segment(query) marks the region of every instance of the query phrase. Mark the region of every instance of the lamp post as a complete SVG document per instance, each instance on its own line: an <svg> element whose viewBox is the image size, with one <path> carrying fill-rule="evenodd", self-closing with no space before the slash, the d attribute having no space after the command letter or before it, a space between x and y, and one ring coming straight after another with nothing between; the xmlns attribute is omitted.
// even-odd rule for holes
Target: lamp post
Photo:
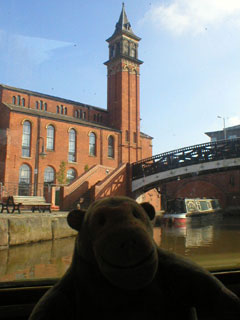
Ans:
<svg viewBox="0 0 240 320"><path fill-rule="evenodd" d="M40 137L37 138L36 147L36 156L35 161L34 178L34 195L36 196L38 193L38 184L39 166L39 158L40 156L43 160L47 155L44 148L44 138L40 136ZM40 151L39 153L40 141L41 139L42 141L41 153Z"/></svg>
<svg viewBox="0 0 240 320"><path fill-rule="evenodd" d="M41 138L42 140L42 146L40 154L38 149L39 156L43 159L45 158L47 154L46 153L44 149L44 138L43 137L39 137L38 140L38 148L39 146L39 142Z"/></svg>
<svg viewBox="0 0 240 320"><path fill-rule="evenodd" d="M218 115L217 118L219 118L223 119L223 128L224 138L226 141L227 136L226 138L226 133L225 120L227 118Z"/></svg>

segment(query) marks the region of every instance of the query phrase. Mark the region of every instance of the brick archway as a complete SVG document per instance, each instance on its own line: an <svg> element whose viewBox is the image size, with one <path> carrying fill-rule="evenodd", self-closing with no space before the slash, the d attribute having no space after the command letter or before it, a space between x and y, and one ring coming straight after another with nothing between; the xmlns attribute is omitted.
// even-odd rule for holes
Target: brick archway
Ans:
<svg viewBox="0 0 240 320"><path fill-rule="evenodd" d="M192 198L204 198L202 197L211 198L218 198L222 207L225 207L226 201L226 197L223 191L213 183L206 181L198 180L196 181L191 181L186 183L179 188L176 192L175 197Z"/></svg>

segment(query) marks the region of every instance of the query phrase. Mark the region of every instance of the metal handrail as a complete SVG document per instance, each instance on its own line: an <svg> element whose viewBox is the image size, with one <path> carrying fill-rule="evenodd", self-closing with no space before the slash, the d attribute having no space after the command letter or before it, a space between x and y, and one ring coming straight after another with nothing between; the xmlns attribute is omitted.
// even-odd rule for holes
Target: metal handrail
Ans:
<svg viewBox="0 0 240 320"><path fill-rule="evenodd" d="M186 147L162 153L136 162L131 165L132 169L132 181L152 174L174 169L185 166L207 162L220 160L240 157L240 138L236 138L234 139L225 140L221 140L214 142L204 143Z"/></svg>

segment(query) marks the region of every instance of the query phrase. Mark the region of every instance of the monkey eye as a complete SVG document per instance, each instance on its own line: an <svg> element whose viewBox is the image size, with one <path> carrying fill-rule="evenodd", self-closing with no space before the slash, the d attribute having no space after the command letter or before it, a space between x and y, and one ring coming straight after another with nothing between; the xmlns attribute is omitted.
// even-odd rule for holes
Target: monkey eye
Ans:
<svg viewBox="0 0 240 320"><path fill-rule="evenodd" d="M140 219L140 213L135 209L133 209L132 213L135 218Z"/></svg>

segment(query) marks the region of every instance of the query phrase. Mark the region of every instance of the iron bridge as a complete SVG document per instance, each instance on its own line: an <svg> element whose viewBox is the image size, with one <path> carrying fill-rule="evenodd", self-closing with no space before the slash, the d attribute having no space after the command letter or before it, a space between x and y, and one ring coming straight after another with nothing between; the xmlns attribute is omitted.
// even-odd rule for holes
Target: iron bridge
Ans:
<svg viewBox="0 0 240 320"><path fill-rule="evenodd" d="M222 170L226 170L231 168L240 166L240 138L235 138L237 139L223 140L195 145L159 154L152 157L141 160L132 164L132 192L136 192L142 190L146 191L155 187L163 181L167 182L172 180L181 178L185 176L202 174L211 171Z"/></svg>

